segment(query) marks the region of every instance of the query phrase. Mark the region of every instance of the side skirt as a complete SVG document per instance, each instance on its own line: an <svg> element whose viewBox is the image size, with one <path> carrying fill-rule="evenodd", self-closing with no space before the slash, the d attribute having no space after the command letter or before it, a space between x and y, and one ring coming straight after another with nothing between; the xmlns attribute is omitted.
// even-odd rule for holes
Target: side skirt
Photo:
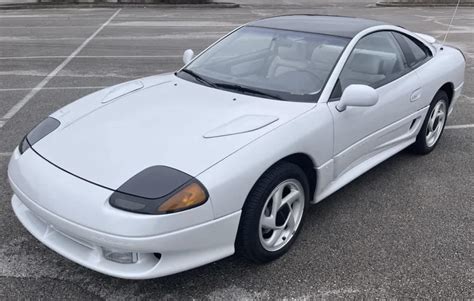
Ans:
<svg viewBox="0 0 474 301"><path fill-rule="evenodd" d="M377 165L401 151L412 144L416 141L416 137L423 123L428 107L425 107L417 112L378 131L358 142L351 147L336 155L334 158L317 168L318 180L318 186L312 203L318 203L327 197ZM369 147L372 151L362 156L344 171L338 172L338 158L343 158L347 152L352 152ZM379 144L373 144L381 137L389 137L394 137L390 140ZM414 122L408 131L404 130L404 126L408 127L412 121ZM405 133L401 135L394 136L393 133L400 133L400 130ZM338 173L339 175L335 178Z"/></svg>
<svg viewBox="0 0 474 301"><path fill-rule="evenodd" d="M389 158L398 153L416 141L416 137L411 139L379 153L367 160L359 164L342 175L332 182L315 197L313 203L317 203L321 201L330 195L343 187L358 177L371 169L382 162Z"/></svg>

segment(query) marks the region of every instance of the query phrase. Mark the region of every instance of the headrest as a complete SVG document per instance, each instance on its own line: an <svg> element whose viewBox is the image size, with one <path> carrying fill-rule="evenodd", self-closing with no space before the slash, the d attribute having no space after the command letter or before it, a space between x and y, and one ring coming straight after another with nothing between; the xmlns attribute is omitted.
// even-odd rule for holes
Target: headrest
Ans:
<svg viewBox="0 0 474 301"><path fill-rule="evenodd" d="M334 63L338 60L337 59L343 50L343 47L331 45L320 45L314 49L311 59L312 62L322 62L328 64Z"/></svg>
<svg viewBox="0 0 474 301"><path fill-rule="evenodd" d="M362 73L375 75L377 74L381 74L383 63L382 59L376 56L370 54L360 53L355 53L349 63L350 69L355 72L359 72Z"/></svg>
<svg viewBox="0 0 474 301"><path fill-rule="evenodd" d="M289 46L280 46L278 49L278 56L282 59L296 61L306 60L306 44L299 42L294 42Z"/></svg>

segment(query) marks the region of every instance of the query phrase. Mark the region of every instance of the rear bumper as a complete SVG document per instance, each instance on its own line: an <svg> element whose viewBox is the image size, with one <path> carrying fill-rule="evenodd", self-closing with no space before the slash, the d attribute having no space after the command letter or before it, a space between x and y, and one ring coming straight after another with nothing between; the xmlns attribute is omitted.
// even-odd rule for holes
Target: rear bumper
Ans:
<svg viewBox="0 0 474 301"><path fill-rule="evenodd" d="M149 279L173 274L203 265L234 254L234 241L240 217L240 211L206 223L162 235L143 237L125 237L99 232L71 222L60 217L41 207L24 195L19 196L15 194L12 199L12 206L16 215L20 221L29 232L48 247L67 258L79 264L91 269L111 276L129 279ZM138 262L130 264L122 264L107 260L103 255L102 247L112 248L138 253ZM158 258L153 253L160 253L162 257Z"/></svg>

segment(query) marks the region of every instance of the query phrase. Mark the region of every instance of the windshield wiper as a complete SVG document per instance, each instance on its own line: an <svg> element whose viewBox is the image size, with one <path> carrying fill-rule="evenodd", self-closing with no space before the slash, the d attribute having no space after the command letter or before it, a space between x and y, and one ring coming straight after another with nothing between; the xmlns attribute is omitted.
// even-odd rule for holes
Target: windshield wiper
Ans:
<svg viewBox="0 0 474 301"><path fill-rule="evenodd" d="M195 72L191 70L187 69L182 69L181 72L187 73L193 77L197 80L206 85L215 88L221 88L230 90L239 91L244 93L263 96L267 98L278 99L276 100L281 100L283 99L278 96L274 95L260 91L259 90L246 87L236 84L218 83L214 83L208 80L207 80Z"/></svg>
<svg viewBox="0 0 474 301"><path fill-rule="evenodd" d="M181 72L184 72L190 75L202 83L203 83L208 86L213 87L215 88L216 86L215 84L205 79L201 76L193 71L188 69L182 69Z"/></svg>
<svg viewBox="0 0 474 301"><path fill-rule="evenodd" d="M282 98L278 96L267 93L264 92L259 90L246 87L236 84L216 83L214 85L221 88L226 89L237 91L250 94L263 96L267 98L277 99L278 100L282 100Z"/></svg>

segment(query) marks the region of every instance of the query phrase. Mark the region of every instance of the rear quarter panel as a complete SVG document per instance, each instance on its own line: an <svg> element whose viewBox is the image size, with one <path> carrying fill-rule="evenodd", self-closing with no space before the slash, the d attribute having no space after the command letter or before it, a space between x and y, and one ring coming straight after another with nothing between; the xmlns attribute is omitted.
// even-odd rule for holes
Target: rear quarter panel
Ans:
<svg viewBox="0 0 474 301"><path fill-rule="evenodd" d="M461 52L457 49L447 46L443 46L437 50L432 59L417 69L417 73L420 79L422 90L422 94L419 108L428 106L440 88L447 83L451 83L456 93L455 93L451 103L451 107L453 106L460 94L461 89L464 83L464 75L466 62Z"/></svg>

